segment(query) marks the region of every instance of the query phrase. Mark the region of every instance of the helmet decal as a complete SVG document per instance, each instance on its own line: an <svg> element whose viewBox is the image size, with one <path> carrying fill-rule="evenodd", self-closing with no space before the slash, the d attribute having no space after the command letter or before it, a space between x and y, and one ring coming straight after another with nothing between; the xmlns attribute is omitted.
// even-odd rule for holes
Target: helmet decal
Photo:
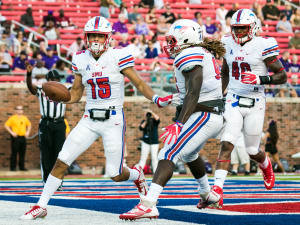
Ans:
<svg viewBox="0 0 300 225"><path fill-rule="evenodd" d="M237 18L237 22L239 23L240 22L240 18L243 10L242 9L238 11Z"/></svg>
<svg viewBox="0 0 300 225"><path fill-rule="evenodd" d="M95 23L94 28L96 30L98 30L99 25L100 21L100 17L96 17L95 19Z"/></svg>

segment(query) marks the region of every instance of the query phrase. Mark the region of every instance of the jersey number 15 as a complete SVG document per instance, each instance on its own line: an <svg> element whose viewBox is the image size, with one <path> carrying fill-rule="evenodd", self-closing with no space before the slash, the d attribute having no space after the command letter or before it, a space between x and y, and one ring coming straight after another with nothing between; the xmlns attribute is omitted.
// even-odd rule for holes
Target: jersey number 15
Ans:
<svg viewBox="0 0 300 225"><path fill-rule="evenodd" d="M103 77L101 78L91 79L87 80L87 83L91 85L92 89L92 97L93 99L97 99L97 94L102 99L109 98L111 95L111 88L109 82L109 78L107 77ZM97 85L99 89L97 93L96 92L96 85Z"/></svg>

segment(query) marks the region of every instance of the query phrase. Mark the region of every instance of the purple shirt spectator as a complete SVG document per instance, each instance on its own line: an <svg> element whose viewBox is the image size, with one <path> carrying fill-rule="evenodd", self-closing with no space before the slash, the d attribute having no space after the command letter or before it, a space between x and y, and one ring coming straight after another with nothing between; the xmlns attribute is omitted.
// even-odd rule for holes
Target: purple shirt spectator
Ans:
<svg viewBox="0 0 300 225"><path fill-rule="evenodd" d="M112 28L114 32L115 34L115 32L124 33L128 33L128 28L127 30L126 24L119 21L115 23L114 23Z"/></svg>
<svg viewBox="0 0 300 225"><path fill-rule="evenodd" d="M278 59L280 60L286 72L290 72L289 71L291 65L289 61L290 60L285 60L282 58Z"/></svg>
<svg viewBox="0 0 300 225"><path fill-rule="evenodd" d="M46 62L45 63L45 67L50 70L51 70L54 64L56 64L56 63L59 59L60 58L56 55L53 55L53 50L51 48L47 48L47 54L42 53L42 61Z"/></svg>
<svg viewBox="0 0 300 225"><path fill-rule="evenodd" d="M142 23L144 24L136 24L136 26L135 31L137 35L148 35L149 31L148 27L146 23Z"/></svg>
<svg viewBox="0 0 300 225"><path fill-rule="evenodd" d="M27 59L27 56L25 51L21 51L20 56L15 58L13 64L12 69L15 70L13 69L17 68L25 70L26 68L25 63Z"/></svg>
<svg viewBox="0 0 300 225"><path fill-rule="evenodd" d="M206 33L209 34L213 35L217 30L217 27L213 24L212 24L209 26L205 24L206 29Z"/></svg>
<svg viewBox="0 0 300 225"><path fill-rule="evenodd" d="M125 42L119 42L119 45L117 46L124 47L125 47L129 45L129 44L128 40L127 42L123 43Z"/></svg>
<svg viewBox="0 0 300 225"><path fill-rule="evenodd" d="M146 53L145 59L146 58L154 58L158 57L158 53L157 48L152 48L152 51L150 47L147 47L145 51Z"/></svg>

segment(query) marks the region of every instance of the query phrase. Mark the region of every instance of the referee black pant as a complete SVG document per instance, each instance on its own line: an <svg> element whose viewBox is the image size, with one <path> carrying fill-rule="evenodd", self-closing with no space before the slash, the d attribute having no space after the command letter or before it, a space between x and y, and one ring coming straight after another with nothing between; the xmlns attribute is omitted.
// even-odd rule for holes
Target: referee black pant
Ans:
<svg viewBox="0 0 300 225"><path fill-rule="evenodd" d="M24 163L25 159L26 145L26 139L24 136L20 136L14 137L12 135L11 140L11 151L10 166L10 170L14 170L16 169L17 159L17 153L19 156L19 169L21 170L25 169Z"/></svg>
<svg viewBox="0 0 300 225"><path fill-rule="evenodd" d="M39 127L39 144L41 156L40 155L41 160L41 164L42 176L43 182L46 183L48 177L57 159L59 153L62 148L63 145L65 140L65 136L66 126L64 120L65 119L54 120L42 118Z"/></svg>

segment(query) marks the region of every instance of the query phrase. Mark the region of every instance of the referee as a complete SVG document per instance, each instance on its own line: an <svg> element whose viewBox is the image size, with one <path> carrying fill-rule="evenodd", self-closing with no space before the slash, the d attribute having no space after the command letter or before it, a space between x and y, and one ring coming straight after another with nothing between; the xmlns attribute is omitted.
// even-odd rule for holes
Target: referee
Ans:
<svg viewBox="0 0 300 225"><path fill-rule="evenodd" d="M26 80L27 86L29 90L32 94L37 96L39 100L40 106L41 119L39 125L39 146L41 154L41 165L42 177L44 184L45 184L50 173L55 163L59 153L64 143L66 135L66 125L64 119L64 117L66 106L64 103L51 101L44 93L41 85L32 84L32 79L31 75L33 67L29 64L27 64L27 75ZM46 75L47 81L60 81L61 76L59 74L56 70L50 70Z"/></svg>

